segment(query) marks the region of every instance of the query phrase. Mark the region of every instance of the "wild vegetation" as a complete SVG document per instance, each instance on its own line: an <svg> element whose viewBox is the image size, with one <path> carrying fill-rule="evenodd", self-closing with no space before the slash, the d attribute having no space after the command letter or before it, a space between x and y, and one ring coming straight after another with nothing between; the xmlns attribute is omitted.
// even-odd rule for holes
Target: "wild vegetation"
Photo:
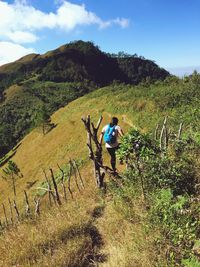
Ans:
<svg viewBox="0 0 200 267"><path fill-rule="evenodd" d="M144 197L144 205L148 210L146 217L146 229L149 233L156 228L160 230L161 235L155 238L156 249L160 253L164 250L167 263L171 266L195 266L193 263L199 264L198 258L199 256L200 220L199 187L200 178L199 173L199 161L200 143L185 135L181 138L175 132L171 132L169 136L166 129L165 137L169 140L161 148L159 142L146 134L142 134L136 129L131 130L123 139L118 155L121 160L126 160L128 166L127 170L124 174L124 187L113 189L124 204L129 203L128 208L124 208L123 211L128 220L134 221L134 201L137 201L139 196ZM163 142L161 137L160 142Z"/></svg>

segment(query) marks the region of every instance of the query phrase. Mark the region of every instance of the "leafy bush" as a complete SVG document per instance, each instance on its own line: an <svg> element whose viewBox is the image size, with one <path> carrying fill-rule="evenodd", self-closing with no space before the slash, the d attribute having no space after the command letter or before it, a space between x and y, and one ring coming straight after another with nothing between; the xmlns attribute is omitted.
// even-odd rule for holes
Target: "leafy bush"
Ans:
<svg viewBox="0 0 200 267"><path fill-rule="evenodd" d="M166 252L168 259L168 261L174 264L177 262L180 264L182 259L190 258L193 254L192 249L196 240L199 238L200 228L199 216L200 206L199 204L193 202L189 196L185 195L181 195L174 198L172 191L169 189L160 189L152 198L152 203L151 208L149 214L151 223L159 225L160 228L165 237L163 241L161 240L156 241L159 248L159 241L162 243L160 249L168 243Z"/></svg>
<svg viewBox="0 0 200 267"><path fill-rule="evenodd" d="M124 188L120 189L114 188L115 193L127 206L126 210L129 215L129 220L133 220L135 215L130 212L131 208L141 192L141 189L145 198L145 202L149 209L148 214L149 221L147 224L150 229L159 228L162 235L160 238L155 240L157 247L160 251L164 249L166 252L167 259L169 266L198 266L199 262L194 256L194 244L200 239L200 208L198 195L198 191L196 185L198 181L197 162L197 156L199 152L199 145L193 138L186 136L182 139L178 139L173 135L168 147L164 150L160 150L158 143L147 134L143 134L136 129L133 129L122 138L121 146L117 153L120 159L126 161L128 168L124 175ZM123 215L127 216L125 211Z"/></svg>
<svg viewBox="0 0 200 267"><path fill-rule="evenodd" d="M186 193L190 193L194 192L194 187L196 176L196 172L194 162L189 155L184 155L184 151L188 149L187 142L180 147L180 141L178 141L178 146L176 145L177 141L176 140L172 143L175 144L168 150L163 153L156 142L150 138L150 136L146 134L141 134L138 130L132 129L127 135L122 138L122 142L119 150L118 151L118 156L121 160L125 160L128 166L128 170L131 174L132 180L134 176L134 180L139 184L142 183L144 191L149 193L153 191L158 188L170 188L175 195L180 194ZM174 156L172 154L172 150L175 150L176 152ZM179 146L179 156L176 154Z"/></svg>

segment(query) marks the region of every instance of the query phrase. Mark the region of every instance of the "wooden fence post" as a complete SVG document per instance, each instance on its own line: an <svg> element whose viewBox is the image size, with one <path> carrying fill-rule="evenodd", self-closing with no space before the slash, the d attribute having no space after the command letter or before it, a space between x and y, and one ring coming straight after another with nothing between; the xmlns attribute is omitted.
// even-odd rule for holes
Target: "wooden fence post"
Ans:
<svg viewBox="0 0 200 267"><path fill-rule="evenodd" d="M166 127L167 117L165 117L161 131L160 138L160 148L161 152L163 148L163 136L165 132Z"/></svg>
<svg viewBox="0 0 200 267"><path fill-rule="evenodd" d="M40 215L40 199L38 198L39 199L34 198L35 206L35 215L38 216Z"/></svg>
<svg viewBox="0 0 200 267"><path fill-rule="evenodd" d="M16 212L17 218L19 222L20 220L20 215L18 210L17 205L15 200L13 200L13 205Z"/></svg>
<svg viewBox="0 0 200 267"><path fill-rule="evenodd" d="M25 201L26 205L25 208L25 212L26 216L29 216L30 214L30 208L29 203L28 196L25 190L24 189Z"/></svg>
<svg viewBox="0 0 200 267"><path fill-rule="evenodd" d="M85 188L83 180L81 174L79 170L79 168L75 160L73 160L74 165L77 171L79 178L81 182L82 187Z"/></svg>
<svg viewBox="0 0 200 267"><path fill-rule="evenodd" d="M179 128L177 139L179 140L181 136L182 132L183 123L181 121Z"/></svg>
<svg viewBox="0 0 200 267"><path fill-rule="evenodd" d="M169 142L168 135L168 131L167 126L165 126L164 131L164 146L165 152L168 147L168 140Z"/></svg>
<svg viewBox="0 0 200 267"><path fill-rule="evenodd" d="M4 215L5 219L5 224L7 228L8 225L8 220L5 207L4 204L2 204L3 208Z"/></svg>
<svg viewBox="0 0 200 267"><path fill-rule="evenodd" d="M63 190L64 198L66 202L67 200L66 187L64 181L65 174L63 170L59 165L58 163L57 165L60 170L62 174L61 178L61 182Z"/></svg>
<svg viewBox="0 0 200 267"><path fill-rule="evenodd" d="M43 171L48 187L48 194L50 206L52 206L51 196L53 199L55 205L56 203L56 199L51 187L51 184L49 180L45 171L44 169Z"/></svg>
<svg viewBox="0 0 200 267"><path fill-rule="evenodd" d="M68 189L73 200L73 193L71 189L71 182L72 168L69 160L69 169L68 182Z"/></svg>
<svg viewBox="0 0 200 267"><path fill-rule="evenodd" d="M78 183L76 169L74 166L73 162L70 158L70 161L69 161L71 165L71 170L72 168L75 179L75 182L79 192L81 191L79 186Z"/></svg>
<svg viewBox="0 0 200 267"><path fill-rule="evenodd" d="M11 218L11 222L12 226L14 221L13 220L13 213L12 206L10 198L8 198L10 210Z"/></svg>
<svg viewBox="0 0 200 267"><path fill-rule="evenodd" d="M54 170L50 169L51 175L52 180L55 192L56 198L56 200L58 204L59 205L63 204L61 203L59 194L56 181L55 180L54 173L53 175L53 171Z"/></svg>

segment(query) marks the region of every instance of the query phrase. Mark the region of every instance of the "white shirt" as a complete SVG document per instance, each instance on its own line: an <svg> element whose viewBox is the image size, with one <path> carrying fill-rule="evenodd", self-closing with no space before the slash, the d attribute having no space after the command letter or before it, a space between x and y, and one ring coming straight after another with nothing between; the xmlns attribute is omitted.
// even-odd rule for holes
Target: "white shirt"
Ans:
<svg viewBox="0 0 200 267"><path fill-rule="evenodd" d="M119 132L121 129L121 127L117 125L116 124L115 129L116 142L112 144L106 143L105 144L106 148L113 148L118 146L119 145L118 140ZM110 126L108 125L107 125L103 127L102 132L104 134L108 128Z"/></svg>

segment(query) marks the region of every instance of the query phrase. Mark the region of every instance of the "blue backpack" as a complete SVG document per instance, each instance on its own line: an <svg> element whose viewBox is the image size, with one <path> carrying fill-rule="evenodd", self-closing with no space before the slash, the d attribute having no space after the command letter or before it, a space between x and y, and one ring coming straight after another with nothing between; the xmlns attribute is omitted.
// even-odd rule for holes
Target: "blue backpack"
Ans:
<svg viewBox="0 0 200 267"><path fill-rule="evenodd" d="M111 127L110 124L109 124L104 134L104 141L107 143L114 144L116 142L116 138L115 125Z"/></svg>

